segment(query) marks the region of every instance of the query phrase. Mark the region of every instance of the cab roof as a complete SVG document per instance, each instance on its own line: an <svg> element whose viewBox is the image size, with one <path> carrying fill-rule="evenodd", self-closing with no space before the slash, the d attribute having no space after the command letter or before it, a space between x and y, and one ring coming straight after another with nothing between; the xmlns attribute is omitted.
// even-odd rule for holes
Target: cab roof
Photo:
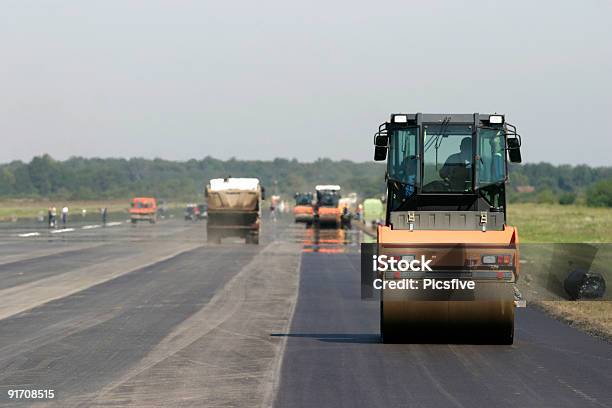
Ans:
<svg viewBox="0 0 612 408"><path fill-rule="evenodd" d="M475 113L392 113L388 123L395 124L406 124L429 123L466 123L464 124L481 123L485 124L492 123L505 123L505 115L498 113L489 113L485 114ZM501 118L501 122L490 122L491 117Z"/></svg>
<svg viewBox="0 0 612 408"><path fill-rule="evenodd" d="M210 190L216 191L229 190L257 190L259 183L259 179L255 178L218 178L210 180Z"/></svg>
<svg viewBox="0 0 612 408"><path fill-rule="evenodd" d="M318 185L314 188L318 191L322 191L324 190L331 191L340 191L341 189L342 188L338 185Z"/></svg>

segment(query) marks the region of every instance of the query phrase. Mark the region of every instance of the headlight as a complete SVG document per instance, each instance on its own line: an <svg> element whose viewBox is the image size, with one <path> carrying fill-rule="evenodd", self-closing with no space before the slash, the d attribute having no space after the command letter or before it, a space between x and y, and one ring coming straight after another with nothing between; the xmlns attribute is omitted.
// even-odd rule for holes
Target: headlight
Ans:
<svg viewBox="0 0 612 408"><path fill-rule="evenodd" d="M491 115L490 114L489 119L490 124L502 124L504 119L502 115Z"/></svg>
<svg viewBox="0 0 612 408"><path fill-rule="evenodd" d="M397 114L393 115L393 122L396 123L406 123L408 122L408 118L406 114Z"/></svg>

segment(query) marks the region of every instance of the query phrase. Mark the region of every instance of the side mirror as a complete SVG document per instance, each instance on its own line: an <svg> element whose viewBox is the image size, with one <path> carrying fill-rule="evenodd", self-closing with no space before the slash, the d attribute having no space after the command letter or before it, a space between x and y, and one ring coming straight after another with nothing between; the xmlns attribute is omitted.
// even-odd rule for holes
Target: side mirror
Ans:
<svg viewBox="0 0 612 408"><path fill-rule="evenodd" d="M375 136L374 145L377 147L385 147L385 149L388 145L388 141L389 137L386 135L377 135Z"/></svg>
<svg viewBox="0 0 612 408"><path fill-rule="evenodd" d="M521 163L522 159L520 149L520 142L518 138L514 137L514 138L507 138L508 154L511 162L514 163Z"/></svg>
<svg viewBox="0 0 612 408"><path fill-rule="evenodd" d="M374 159L376 161L382 161L386 160L387 154L387 147L385 146L377 146L379 145L375 146Z"/></svg>
<svg viewBox="0 0 612 408"><path fill-rule="evenodd" d="M374 138L375 151L374 158L375 161L382 161L386 160L389 139L388 135L376 134Z"/></svg>

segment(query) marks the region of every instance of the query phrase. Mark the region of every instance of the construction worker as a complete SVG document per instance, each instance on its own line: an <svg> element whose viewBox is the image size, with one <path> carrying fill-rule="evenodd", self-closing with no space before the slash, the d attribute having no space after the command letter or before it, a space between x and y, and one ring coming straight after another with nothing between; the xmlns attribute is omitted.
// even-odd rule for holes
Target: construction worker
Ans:
<svg viewBox="0 0 612 408"><path fill-rule="evenodd" d="M106 226L107 218L107 209L108 208L105 207L101 208L101 213L103 226Z"/></svg>
<svg viewBox="0 0 612 408"><path fill-rule="evenodd" d="M65 228L67 222L68 212L69 211L67 206L64 206L62 209L62 215L61 213L62 221L62 227Z"/></svg>
<svg viewBox="0 0 612 408"><path fill-rule="evenodd" d="M440 169L439 174L442 179L447 180L450 186L451 190L458 191L466 191L466 182L471 181L472 149L472 141L471 137L466 137L461 140L459 152L449 156L441 169Z"/></svg>
<svg viewBox="0 0 612 408"><path fill-rule="evenodd" d="M51 223L51 227L56 228L57 228L57 210L55 206L54 205L51 209L51 214L50 219L52 220Z"/></svg>

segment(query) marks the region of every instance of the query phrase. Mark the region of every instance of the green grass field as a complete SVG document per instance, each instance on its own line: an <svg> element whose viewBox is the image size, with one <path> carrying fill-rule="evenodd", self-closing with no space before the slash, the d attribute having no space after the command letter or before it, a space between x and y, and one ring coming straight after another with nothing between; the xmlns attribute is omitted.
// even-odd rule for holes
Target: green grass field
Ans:
<svg viewBox="0 0 612 408"><path fill-rule="evenodd" d="M538 263L548 263L551 254L561 247L545 244L554 243L612 243L612 208L595 208L572 205L568 206L544 204L511 204L508 211L508 223L518 227L521 246L521 258L533 261L522 267L521 278L517 286L522 287L528 282L534 282L537 293L531 303L537 305L551 315L579 329L608 340L612 342L612 301L578 301L554 300L537 284L547 286L542 274L551 273L550 265L545 271L538 271ZM608 284L612 283L610 268L612 257L611 245L596 245L599 249L591 267L595 271L602 273L607 278ZM605 298L609 298L609 289ZM522 245L531 243L537 245Z"/></svg>
<svg viewBox="0 0 612 408"><path fill-rule="evenodd" d="M48 207L55 206L59 212L64 205L68 205L71 214L80 214L83 208L90 214L98 214L101 207L107 207L109 212L127 212L129 205L129 200L89 201L51 201L29 200L0 200L0 221L7 221L25 219L35 219L41 211L46 218Z"/></svg>
<svg viewBox="0 0 612 408"><path fill-rule="evenodd" d="M99 214L100 208L106 207L111 214L123 213L127 214L129 209L129 199L122 200L92 201L47 201L18 199L12 200L0 200L0 222L17 221L22 220L35 220L40 212L45 218L47 215L47 211L50 206L55 206L58 213L64 205L68 205L71 216L80 215L84 208L88 215L95 214ZM179 209L183 210L186 204L181 202L166 202L164 207L168 210L173 211Z"/></svg>
<svg viewBox="0 0 612 408"><path fill-rule="evenodd" d="M612 242L612 208L595 208L572 205L568 206L545 204L510 204L508 208L508 223L518 227L520 243L557 243L561 242L572 243L586 242L607 243Z"/></svg>

